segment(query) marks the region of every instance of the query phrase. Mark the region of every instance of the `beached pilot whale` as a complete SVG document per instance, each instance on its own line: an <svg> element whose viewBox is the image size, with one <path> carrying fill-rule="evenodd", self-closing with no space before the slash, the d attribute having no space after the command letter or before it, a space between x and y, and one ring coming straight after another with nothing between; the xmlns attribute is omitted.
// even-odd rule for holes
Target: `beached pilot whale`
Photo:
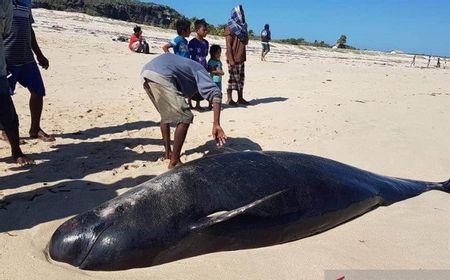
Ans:
<svg viewBox="0 0 450 280"><path fill-rule="evenodd" d="M450 191L450 181L442 183L433 183L380 176L332 160L310 155L285 152L238 152L205 157L185 164L154 178L107 202L94 209L72 218L59 227L52 237L49 246L49 254L53 260L64 262L87 270L116 270L155 265L210 252L267 246L295 240L321 232L361 215L381 205L386 205L418 195L429 190Z"/></svg>

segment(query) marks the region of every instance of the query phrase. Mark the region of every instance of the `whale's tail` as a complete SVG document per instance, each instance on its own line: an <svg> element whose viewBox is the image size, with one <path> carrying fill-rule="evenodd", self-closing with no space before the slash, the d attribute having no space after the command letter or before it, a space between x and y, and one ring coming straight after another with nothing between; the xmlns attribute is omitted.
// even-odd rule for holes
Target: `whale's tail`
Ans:
<svg viewBox="0 0 450 280"><path fill-rule="evenodd" d="M442 183L442 190L448 193L450 193L450 179L448 180L447 181Z"/></svg>

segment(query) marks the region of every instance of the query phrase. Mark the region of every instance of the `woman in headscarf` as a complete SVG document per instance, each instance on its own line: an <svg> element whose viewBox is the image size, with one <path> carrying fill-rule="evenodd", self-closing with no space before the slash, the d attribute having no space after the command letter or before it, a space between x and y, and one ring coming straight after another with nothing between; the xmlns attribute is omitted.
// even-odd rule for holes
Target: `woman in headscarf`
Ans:
<svg viewBox="0 0 450 280"><path fill-rule="evenodd" d="M248 35L247 26L243 9L241 5L239 5L232 10L230 20L229 20L225 31L226 41L226 55L229 73L229 78L227 92L227 99L226 103L230 105L242 104L246 105L250 104L243 97L243 90L245 78L245 66L244 64L246 60L246 46L248 43ZM238 95L237 104L232 98L232 91L237 90Z"/></svg>

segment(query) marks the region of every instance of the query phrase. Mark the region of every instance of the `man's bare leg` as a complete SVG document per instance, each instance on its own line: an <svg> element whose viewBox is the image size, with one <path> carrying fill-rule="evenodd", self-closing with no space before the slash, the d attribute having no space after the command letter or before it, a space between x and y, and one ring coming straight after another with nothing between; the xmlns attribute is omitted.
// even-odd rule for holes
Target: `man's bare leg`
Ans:
<svg viewBox="0 0 450 280"><path fill-rule="evenodd" d="M238 90L238 98L237 102L238 104L249 105L250 103L243 98L243 90L241 89L242 90Z"/></svg>
<svg viewBox="0 0 450 280"><path fill-rule="evenodd" d="M227 90L227 99L226 104L230 105L234 105L233 106L237 104L235 103L237 102L233 101L232 96L232 90Z"/></svg>
<svg viewBox="0 0 450 280"><path fill-rule="evenodd" d="M29 104L31 116L31 127L29 133L31 138L38 138L46 142L56 141L54 137L46 133L41 129L40 124L41 117L43 106L43 97L33 92L30 92L30 99Z"/></svg>
<svg viewBox="0 0 450 280"><path fill-rule="evenodd" d="M178 165L182 164L181 160L180 159L181 150L185 140L190 123L179 123L176 128L175 132L173 148L173 151L170 162L167 169L171 169Z"/></svg>
<svg viewBox="0 0 450 280"><path fill-rule="evenodd" d="M165 159L170 159L172 154L171 146L170 141L170 124L166 123L160 123L160 127L163 140L163 143L165 151Z"/></svg>
<svg viewBox="0 0 450 280"><path fill-rule="evenodd" d="M34 164L34 161L23 154L21 150L19 140L20 142L19 132L18 128L15 128L10 130L6 130L5 133L7 137L11 147L11 151L13 159L15 160L17 164L22 165L29 165Z"/></svg>

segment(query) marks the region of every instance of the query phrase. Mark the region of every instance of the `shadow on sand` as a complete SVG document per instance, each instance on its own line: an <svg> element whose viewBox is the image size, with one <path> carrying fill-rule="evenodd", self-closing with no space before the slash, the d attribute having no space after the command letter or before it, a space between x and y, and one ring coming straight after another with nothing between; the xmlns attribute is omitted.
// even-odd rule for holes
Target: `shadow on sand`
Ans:
<svg viewBox="0 0 450 280"><path fill-rule="evenodd" d="M209 141L202 145L193 149L186 150L184 154L188 156L196 153L200 153L204 155L212 155L224 152L231 152L251 150L256 151L261 151L262 149L260 145L247 138L233 138L229 137L226 144L224 148L218 148L214 140Z"/></svg>
<svg viewBox="0 0 450 280"><path fill-rule="evenodd" d="M135 160L150 161L155 161L161 156L161 152L137 152L133 150L140 145L160 145L161 141L156 139L134 138L129 139L117 139L106 141L86 142L56 145L54 150L32 155L33 159L42 162L22 172L16 173L6 176L0 177L0 190L5 189L11 189L31 184L51 182L70 179L81 179L90 174L94 174L106 170L112 170L128 163L134 162Z"/></svg>
<svg viewBox="0 0 450 280"><path fill-rule="evenodd" d="M255 106L263 104L279 102L284 102L288 100L288 98L282 97L266 97L268 98L263 98L253 99L248 102L251 104L247 105L240 104L232 106L234 105L223 104L223 108L225 109L236 108L245 108L253 106Z"/></svg>
<svg viewBox="0 0 450 280"><path fill-rule="evenodd" d="M136 178L127 178L109 185L82 180L69 181L56 184L53 186L40 188L32 191L9 195L3 198L0 202L0 233L11 231L31 228L39 224L79 214L97 206L102 203L116 197L118 189L134 187L152 178L154 176L143 176Z"/></svg>
<svg viewBox="0 0 450 280"><path fill-rule="evenodd" d="M84 140L96 138L105 135L119 133L126 131L138 130L150 127L158 126L159 128L159 123L151 121L135 121L137 122L126 123L121 125L108 127L98 127L92 128L82 131L77 131L77 132L54 135L56 137L66 139L75 139Z"/></svg>
<svg viewBox="0 0 450 280"><path fill-rule="evenodd" d="M43 183L71 179L81 179L88 175L107 170L112 170L128 163L134 162L135 160L150 161L155 161L161 156L161 152L145 152L141 146L150 145L162 145L161 139L137 138L124 138L122 139L114 139L107 141L101 139L94 141L84 141L77 143L60 144L52 146L53 150L32 155L32 158L42 162L35 166L21 172L0 177L0 190L5 189L10 189L37 183ZM151 127L158 124L148 121L140 121L109 127L93 128L78 132L56 135L56 137L76 139L79 140L87 140L99 137L103 135L111 134Z"/></svg>

